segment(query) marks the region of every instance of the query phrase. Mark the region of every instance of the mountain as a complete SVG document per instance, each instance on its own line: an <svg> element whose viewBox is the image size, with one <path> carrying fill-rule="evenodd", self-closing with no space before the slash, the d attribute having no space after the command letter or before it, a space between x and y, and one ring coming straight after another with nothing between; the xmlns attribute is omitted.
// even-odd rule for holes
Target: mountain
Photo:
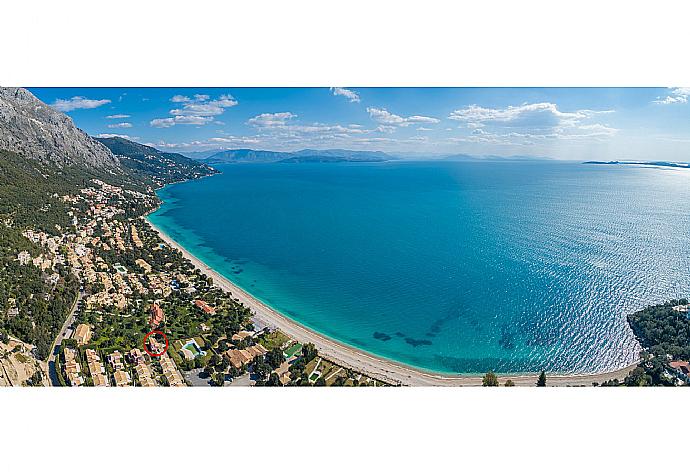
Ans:
<svg viewBox="0 0 690 472"><path fill-rule="evenodd" d="M291 153L245 149L237 149L235 150L227 150L218 152L204 159L203 162L210 164L218 164L236 162L261 162L259 163L276 162L293 156Z"/></svg>
<svg viewBox="0 0 690 472"><path fill-rule="evenodd" d="M60 167L73 165L113 171L119 167L118 161L108 149L75 126L71 118L43 103L27 90L20 88L0 87L0 148L45 163L52 163Z"/></svg>
<svg viewBox="0 0 690 472"><path fill-rule="evenodd" d="M260 163L283 162L287 163L310 162L380 162L394 159L393 157L383 152L377 151L357 151L336 149L322 150L307 149L293 152L285 152L267 151L246 149L231 150L221 151L206 158L202 161L211 164L219 164L237 162L253 162Z"/></svg>
<svg viewBox="0 0 690 472"><path fill-rule="evenodd" d="M202 160L207 158L221 151L220 149L211 149L213 150L201 151L184 151L180 153L188 158L198 160Z"/></svg>
<svg viewBox="0 0 690 472"><path fill-rule="evenodd" d="M337 149L321 150L306 149L300 151L294 152L292 157L282 160L286 162L336 162L340 161L361 162L380 162L395 159L391 156L381 151L357 151Z"/></svg>
<svg viewBox="0 0 690 472"><path fill-rule="evenodd" d="M163 152L157 149L119 137L95 138L106 147L119 159L121 165L129 171L132 176L144 179L151 178L158 186L187 179L193 179L217 173L217 171L208 165L194 160L177 153Z"/></svg>
<svg viewBox="0 0 690 472"><path fill-rule="evenodd" d="M23 230L30 229L61 237L72 224L70 196L79 195L84 188L101 185L94 180L121 187L126 192L128 205L124 206L122 218L132 218L142 215L156 205L155 187L166 183L208 175L217 172L208 166L175 153L166 153L131 141L114 139L98 141L77 128L71 119L41 102L26 90L17 88L0 88L0 334L10 333L35 345L38 356L45 358L79 291L79 279L61 263L47 269L17 262L20 251L27 251L34 255L44 253L43 247L23 237ZM48 274L59 276L55 285L45 284ZM9 309L15 305L21 308L21 313L9 316ZM113 195L122 193L113 190Z"/></svg>

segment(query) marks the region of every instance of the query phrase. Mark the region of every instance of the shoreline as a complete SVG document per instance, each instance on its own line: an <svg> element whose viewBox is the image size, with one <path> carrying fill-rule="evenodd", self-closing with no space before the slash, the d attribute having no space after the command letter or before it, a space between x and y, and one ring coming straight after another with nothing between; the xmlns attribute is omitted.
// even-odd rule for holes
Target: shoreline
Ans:
<svg viewBox="0 0 690 472"><path fill-rule="evenodd" d="M482 386L482 376L472 375L434 373L383 358L356 348L346 345L303 326L257 299L203 262L151 222L147 217L156 210L152 211L141 217L164 242L177 249L203 273L212 278L215 285L228 292L253 312L253 319L258 320L259 324L283 331L287 335L302 343L314 343L320 355L342 366L394 385L419 386ZM620 381L637 366L637 362L631 365L614 371L591 374L559 374L547 375L547 386L591 386L593 382L601 383L616 378ZM518 386L535 386L539 374L497 374L500 384L510 379Z"/></svg>

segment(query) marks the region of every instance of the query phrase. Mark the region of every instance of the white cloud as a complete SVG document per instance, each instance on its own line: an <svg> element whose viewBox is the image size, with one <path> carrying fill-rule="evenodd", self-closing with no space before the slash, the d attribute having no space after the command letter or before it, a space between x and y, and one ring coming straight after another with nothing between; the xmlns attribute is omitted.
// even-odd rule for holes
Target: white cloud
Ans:
<svg viewBox="0 0 690 472"><path fill-rule="evenodd" d="M256 116L248 120L247 124L258 127L276 127L285 126L288 121L298 116L290 112L280 112L278 113L264 113Z"/></svg>
<svg viewBox="0 0 690 472"><path fill-rule="evenodd" d="M150 121L150 126L158 128L166 128L171 127L175 125L175 121L174 118L161 118L157 119L154 119Z"/></svg>
<svg viewBox="0 0 690 472"><path fill-rule="evenodd" d="M228 136L223 137L215 137L208 139L212 143L228 144L235 145L241 145L256 144L260 143L260 139L253 137L244 137Z"/></svg>
<svg viewBox="0 0 690 472"><path fill-rule="evenodd" d="M171 127L177 125L204 125L214 120L210 117L198 116L183 116L179 115L169 118L163 118L155 119L150 121L150 126L158 128L166 128Z"/></svg>
<svg viewBox="0 0 690 472"><path fill-rule="evenodd" d="M688 98L690 95L690 88L679 87L677 88L672 88L669 93L666 97L656 97L658 98L652 102L658 104L665 104L686 103L688 102Z"/></svg>
<svg viewBox="0 0 690 472"><path fill-rule="evenodd" d="M476 105L472 105L454 111L449 115L449 119L467 122L469 127L477 128L487 123L496 123L508 126L552 127L561 124L574 123L601 113L610 113L611 111L578 110L573 112L563 112L559 110L556 104L546 102L530 104L526 103L518 106L509 106L505 108L486 108Z"/></svg>
<svg viewBox="0 0 690 472"><path fill-rule="evenodd" d="M103 134L99 134L95 137L102 138L110 138L117 137L125 139L132 141L137 141L141 138L135 136L131 136L123 134L122 134L101 133Z"/></svg>
<svg viewBox="0 0 690 472"><path fill-rule="evenodd" d="M439 119L430 117L415 115L408 117L404 117L391 113L385 109L381 109L368 106L367 111L373 120L386 126L407 126L411 124L420 123L434 124L440 122Z"/></svg>
<svg viewBox="0 0 690 472"><path fill-rule="evenodd" d="M146 145L152 146L158 148L187 150L215 148L224 148L240 146L246 146L258 144L262 141L255 137L248 137L226 136L224 137L214 137L207 140L196 140L188 142L182 142L174 143L163 141L162 140L154 143L146 143Z"/></svg>
<svg viewBox="0 0 690 472"><path fill-rule="evenodd" d="M131 128L132 126L132 124L128 122L120 122L122 123L110 124L106 127L111 128Z"/></svg>
<svg viewBox="0 0 690 472"><path fill-rule="evenodd" d="M221 95L217 100L210 100L210 96L197 94L193 99L188 99L183 102L182 108L169 110L171 115L182 116L186 115L201 116L214 116L222 114L226 108L235 106L239 103L230 95Z"/></svg>
<svg viewBox="0 0 690 472"><path fill-rule="evenodd" d="M150 121L150 125L154 127L163 128L170 127L180 124L203 125L215 121L213 117L223 114L226 109L237 105L238 101L234 99L231 95L222 95L212 101L210 96L205 94L195 94L192 98L181 95L175 95L170 99L172 102L181 104L181 108L176 108L169 111L173 118L158 118Z"/></svg>
<svg viewBox="0 0 690 472"><path fill-rule="evenodd" d="M113 115L109 115L105 117L108 119L124 119L132 117L130 116L132 115L124 114L115 114Z"/></svg>
<svg viewBox="0 0 690 472"><path fill-rule="evenodd" d="M338 87L331 87L330 89L334 96L343 96L347 98L351 102L355 102L359 103L360 99L359 95L355 91L344 88Z"/></svg>
<svg viewBox="0 0 690 472"><path fill-rule="evenodd" d="M597 115L611 113L611 110L597 111L585 109L568 112L560 111L555 103L525 103L518 106L509 106L505 108L489 108L472 105L453 111L448 118L462 122L461 128L471 129L470 135L453 138L454 141L499 144L531 144L535 142L552 139L601 139L613 136L618 130L607 125L588 122Z"/></svg>
<svg viewBox="0 0 690 472"><path fill-rule="evenodd" d="M80 96L76 96L69 99L56 99L54 103L51 106L61 112L66 112L78 109L92 109L112 102L111 100L105 99L90 99Z"/></svg>

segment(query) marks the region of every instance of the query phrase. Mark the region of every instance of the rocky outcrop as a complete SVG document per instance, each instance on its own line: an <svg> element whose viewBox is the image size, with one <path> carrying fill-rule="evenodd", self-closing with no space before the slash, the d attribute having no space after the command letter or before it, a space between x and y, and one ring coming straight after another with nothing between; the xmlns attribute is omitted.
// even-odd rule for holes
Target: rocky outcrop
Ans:
<svg viewBox="0 0 690 472"><path fill-rule="evenodd" d="M0 149L12 151L25 157L55 164L59 166L79 166L102 169L120 168L118 160L107 147L92 138L75 126L71 118L43 103L27 90L22 88L0 87Z"/></svg>

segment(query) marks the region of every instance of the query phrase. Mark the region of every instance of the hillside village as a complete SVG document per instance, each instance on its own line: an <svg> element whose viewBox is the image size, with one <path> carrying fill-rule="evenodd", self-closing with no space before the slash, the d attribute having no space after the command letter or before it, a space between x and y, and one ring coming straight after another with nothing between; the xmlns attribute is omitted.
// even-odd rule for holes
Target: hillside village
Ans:
<svg viewBox="0 0 690 472"><path fill-rule="evenodd" d="M146 386L315 385L383 385L383 383L344 368L320 357L313 345L304 345L269 327L255 328L250 311L220 289L177 251L162 241L145 220L143 211L151 211L157 204L155 196L119 187L94 178L88 186L73 194L54 196L69 206L70 228L63 229L56 235L28 228L22 236L41 248L40 252L21 251L16 254L16 264L34 266L45 273L45 284L57 284L65 268L80 281L79 293L71 313L59 335L49 359L47 376L54 385L75 386ZM6 315L13 316L18 309L14 306Z"/></svg>

